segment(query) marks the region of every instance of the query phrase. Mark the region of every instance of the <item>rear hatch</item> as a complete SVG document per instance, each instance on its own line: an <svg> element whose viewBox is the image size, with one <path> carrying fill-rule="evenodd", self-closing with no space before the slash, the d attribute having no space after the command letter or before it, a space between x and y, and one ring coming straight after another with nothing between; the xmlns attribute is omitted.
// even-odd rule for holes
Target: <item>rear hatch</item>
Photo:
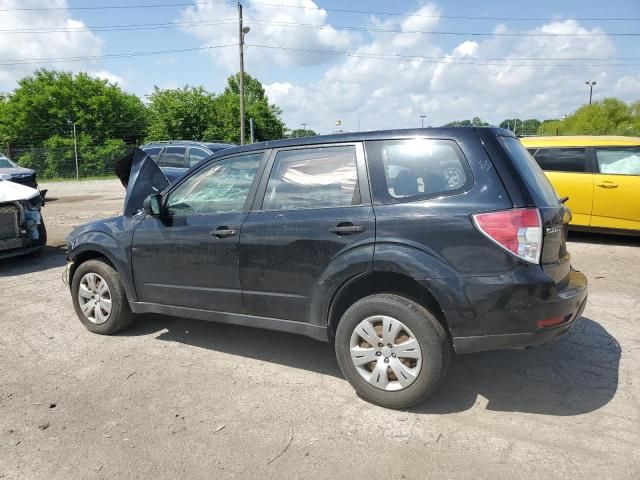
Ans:
<svg viewBox="0 0 640 480"><path fill-rule="evenodd" d="M570 255L567 250L566 243L569 222L571 218L571 212L564 204L560 202L554 189L542 170L517 138L506 131L504 135L500 133L496 135L495 130L482 131L478 130L479 134L508 190L515 206L519 208L536 207L540 213L543 241L540 257L540 263L544 271L560 286L568 282L570 270ZM487 132L491 132L493 138L489 141Z"/></svg>
<svg viewBox="0 0 640 480"><path fill-rule="evenodd" d="M169 186L169 182L158 166L149 154L139 148L135 148L124 157L117 162L116 169L116 173L122 184L126 189L126 193L123 213L126 217L134 215L142 209L144 199L148 196L155 193L159 193Z"/></svg>

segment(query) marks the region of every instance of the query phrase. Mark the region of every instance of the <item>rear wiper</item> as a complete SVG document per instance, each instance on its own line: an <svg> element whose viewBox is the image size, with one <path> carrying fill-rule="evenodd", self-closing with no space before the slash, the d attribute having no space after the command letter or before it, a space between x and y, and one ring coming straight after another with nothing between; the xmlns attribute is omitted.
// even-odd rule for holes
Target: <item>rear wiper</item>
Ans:
<svg viewBox="0 0 640 480"><path fill-rule="evenodd" d="M564 196L559 198L558 197L558 201L562 204L566 203L569 199L569 196Z"/></svg>

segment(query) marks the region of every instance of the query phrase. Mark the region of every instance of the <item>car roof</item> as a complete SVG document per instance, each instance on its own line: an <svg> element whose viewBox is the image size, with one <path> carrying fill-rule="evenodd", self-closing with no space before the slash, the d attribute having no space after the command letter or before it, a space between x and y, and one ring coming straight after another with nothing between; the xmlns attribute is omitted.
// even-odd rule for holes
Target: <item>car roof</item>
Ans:
<svg viewBox="0 0 640 480"><path fill-rule="evenodd" d="M181 146L195 146L204 147L211 150L217 150L230 147L236 145L232 143L218 142L206 142L183 140L171 140L169 141L155 141L149 142L141 146L141 148L145 147L174 145Z"/></svg>
<svg viewBox="0 0 640 480"><path fill-rule="evenodd" d="M425 137L438 138L456 138L464 130L484 129L493 131L498 135L516 137L511 131L495 127L440 127L434 128L399 129L340 133L274 140L233 147L216 154L218 156L265 149L336 143L348 142L397 139L405 139Z"/></svg>
<svg viewBox="0 0 640 480"><path fill-rule="evenodd" d="M640 137L618 136L588 136L540 136L524 137L520 139L525 147L578 147L601 146L640 146Z"/></svg>

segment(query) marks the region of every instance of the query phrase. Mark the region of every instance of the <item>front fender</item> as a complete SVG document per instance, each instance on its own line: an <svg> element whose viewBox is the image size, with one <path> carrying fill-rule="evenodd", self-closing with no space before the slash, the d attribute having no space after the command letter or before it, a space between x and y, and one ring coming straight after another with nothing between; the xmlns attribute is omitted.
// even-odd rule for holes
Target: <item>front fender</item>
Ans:
<svg viewBox="0 0 640 480"><path fill-rule="evenodd" d="M67 254L69 259L75 262L85 253L90 252L94 252L104 256L110 261L119 274L125 290L127 297L130 302L137 301L134 285L132 280L129 253L127 247L119 242L112 236L104 232L96 231L88 231L80 234L69 243L69 248ZM69 283L71 284L72 278L78 265L74 265L73 269L69 273Z"/></svg>

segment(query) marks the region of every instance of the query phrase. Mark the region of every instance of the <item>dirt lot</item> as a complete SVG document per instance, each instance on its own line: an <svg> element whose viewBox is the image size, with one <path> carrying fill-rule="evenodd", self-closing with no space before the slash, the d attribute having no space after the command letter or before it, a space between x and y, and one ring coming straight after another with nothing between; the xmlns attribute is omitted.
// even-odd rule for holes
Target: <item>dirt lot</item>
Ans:
<svg viewBox="0 0 640 480"><path fill-rule="evenodd" d="M0 478L309 478L556 478L640 478L640 240L591 235L570 235L575 267L586 272L590 282L590 301L582 319L569 335L548 346L527 351L474 354L455 359L442 389L427 403L407 413L382 409L361 401L341 375L330 345L293 335L158 316L142 317L131 330L110 338L88 333L74 315L67 288L61 279L64 263L63 239L73 225L120 212L124 192L116 180L49 184L51 200L44 209L51 243L42 257L4 260L0 265Z"/></svg>

